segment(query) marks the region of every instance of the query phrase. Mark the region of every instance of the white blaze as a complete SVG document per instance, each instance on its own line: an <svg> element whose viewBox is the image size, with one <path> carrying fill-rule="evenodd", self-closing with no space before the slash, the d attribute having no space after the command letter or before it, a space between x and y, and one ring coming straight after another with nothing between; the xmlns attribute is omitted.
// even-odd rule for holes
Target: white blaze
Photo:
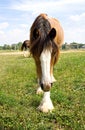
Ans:
<svg viewBox="0 0 85 130"><path fill-rule="evenodd" d="M40 82L47 84L51 83L52 79L51 80L50 69L51 55L51 50L44 50L41 54L40 59L41 63L42 75L42 80L41 78L42 81ZM40 111L47 112L53 110L54 107L53 106L52 102L50 98L50 91L46 92L44 92L44 95L42 100L38 108Z"/></svg>
<svg viewBox="0 0 85 130"><path fill-rule="evenodd" d="M43 83L51 83L50 69L51 53L51 51L49 50L44 50L41 54L40 59L41 63L42 75L42 80L41 78L42 82Z"/></svg>

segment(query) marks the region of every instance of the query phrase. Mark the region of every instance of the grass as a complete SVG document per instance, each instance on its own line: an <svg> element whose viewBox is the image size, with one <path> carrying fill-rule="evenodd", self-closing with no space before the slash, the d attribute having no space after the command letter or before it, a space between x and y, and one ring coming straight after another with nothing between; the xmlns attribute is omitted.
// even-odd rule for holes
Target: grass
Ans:
<svg viewBox="0 0 85 130"><path fill-rule="evenodd" d="M54 74L57 81L53 86L51 90L51 98L53 102L55 108L53 112L51 113L43 113L36 110L42 98L42 95L38 96L36 93L37 85L37 81L34 60L31 58L24 58L23 56L19 55L0 55L0 130L84 130L85 128L85 53L84 51L82 52L73 52L61 53L58 63L55 65L54 70Z"/></svg>

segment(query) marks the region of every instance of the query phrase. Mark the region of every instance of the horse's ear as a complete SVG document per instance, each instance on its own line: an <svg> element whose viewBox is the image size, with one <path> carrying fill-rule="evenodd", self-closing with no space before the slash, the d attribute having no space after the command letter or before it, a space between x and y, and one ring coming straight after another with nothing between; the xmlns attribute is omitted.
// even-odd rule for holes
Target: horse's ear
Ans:
<svg viewBox="0 0 85 130"><path fill-rule="evenodd" d="M55 28L54 29L53 27L49 33L49 37L52 39L54 39L56 35L56 31Z"/></svg>
<svg viewBox="0 0 85 130"><path fill-rule="evenodd" d="M37 28L35 28L33 32L33 36L36 40L38 38L39 34L39 32Z"/></svg>

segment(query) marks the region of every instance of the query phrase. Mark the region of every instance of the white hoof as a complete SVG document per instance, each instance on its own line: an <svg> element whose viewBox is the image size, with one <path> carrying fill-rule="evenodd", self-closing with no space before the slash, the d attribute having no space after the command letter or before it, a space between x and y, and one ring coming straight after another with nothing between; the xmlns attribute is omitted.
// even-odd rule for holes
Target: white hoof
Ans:
<svg viewBox="0 0 85 130"><path fill-rule="evenodd" d="M38 110L46 113L50 111L51 112L54 108L52 102L50 98L50 93L49 92L45 92L44 95L43 99L42 99L41 103L38 108Z"/></svg>
<svg viewBox="0 0 85 130"><path fill-rule="evenodd" d="M52 103L51 101L50 105L47 103L42 103L44 104L41 103L38 108L38 110L44 112L44 113L51 112L52 112L52 111L54 108Z"/></svg>
<svg viewBox="0 0 85 130"><path fill-rule="evenodd" d="M36 94L38 94L38 95L43 93L43 91L40 86L37 90Z"/></svg>

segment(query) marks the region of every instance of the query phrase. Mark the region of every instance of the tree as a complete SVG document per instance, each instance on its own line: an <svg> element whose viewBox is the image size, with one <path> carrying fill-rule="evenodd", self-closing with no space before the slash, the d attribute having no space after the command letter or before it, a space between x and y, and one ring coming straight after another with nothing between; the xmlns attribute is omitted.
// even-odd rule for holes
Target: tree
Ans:
<svg viewBox="0 0 85 130"><path fill-rule="evenodd" d="M17 45L18 50L21 50L22 42L19 42Z"/></svg>
<svg viewBox="0 0 85 130"><path fill-rule="evenodd" d="M12 50L16 50L16 44L12 44L11 47Z"/></svg>
<svg viewBox="0 0 85 130"><path fill-rule="evenodd" d="M71 43L70 44L71 49L78 49L79 48L79 44L75 42Z"/></svg>
<svg viewBox="0 0 85 130"><path fill-rule="evenodd" d="M10 50L11 49L10 45L4 44L5 45L1 48L4 50Z"/></svg>

